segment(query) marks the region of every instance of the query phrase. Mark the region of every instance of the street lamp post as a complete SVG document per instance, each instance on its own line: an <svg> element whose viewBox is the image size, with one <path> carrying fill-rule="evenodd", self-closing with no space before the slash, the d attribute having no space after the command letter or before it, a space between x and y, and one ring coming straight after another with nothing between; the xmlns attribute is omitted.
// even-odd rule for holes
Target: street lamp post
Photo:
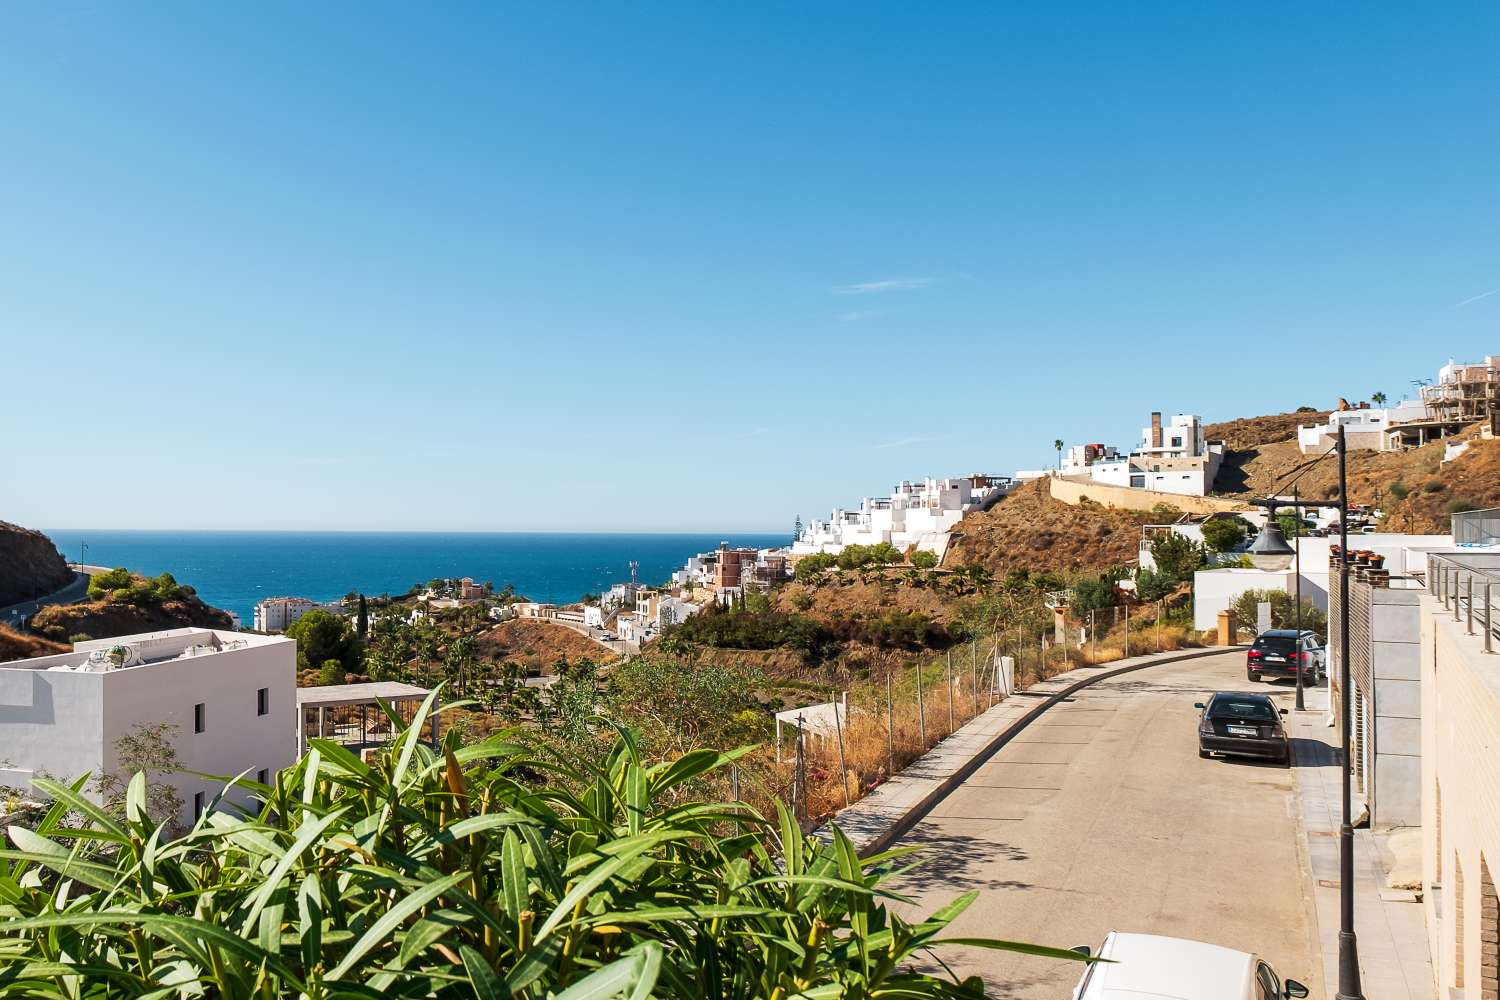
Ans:
<svg viewBox="0 0 1500 1000"><path fill-rule="evenodd" d="M1302 626L1301 603L1300 541L1303 533L1303 522L1298 502L1299 494L1294 486L1293 494L1294 512L1296 519L1294 566L1295 592L1294 607L1298 657L1298 668L1295 675L1295 710L1299 712L1305 711L1303 665L1301 654L1301 636Z"/></svg>
<svg viewBox="0 0 1500 1000"><path fill-rule="evenodd" d="M1256 504L1268 508L1267 522L1248 552L1253 563L1264 569L1285 569L1289 558L1297 562L1297 638L1300 653L1300 505L1338 508L1340 517L1339 578L1340 614L1340 724L1342 783L1342 813L1339 839L1340 857L1340 917L1338 987L1335 1000L1363 1000L1353 908L1354 876L1352 810L1350 635L1348 590L1349 570L1347 534L1348 503L1345 429L1341 423L1338 430L1336 447L1339 483L1338 500L1302 502L1294 491L1293 502L1299 513L1298 542L1295 549L1288 544L1275 518L1276 508L1285 504L1274 497ZM1296 672L1298 709L1303 709L1300 658Z"/></svg>

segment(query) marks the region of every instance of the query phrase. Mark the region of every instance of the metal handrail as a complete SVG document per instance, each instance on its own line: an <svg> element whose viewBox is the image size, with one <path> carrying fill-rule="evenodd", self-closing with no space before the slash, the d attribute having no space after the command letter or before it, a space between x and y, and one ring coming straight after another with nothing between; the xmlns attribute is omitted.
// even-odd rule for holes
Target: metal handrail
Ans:
<svg viewBox="0 0 1500 1000"><path fill-rule="evenodd" d="M1494 654L1495 641L1500 632L1500 619L1494 615L1494 589L1500 586L1500 553L1486 554L1448 554L1428 553L1428 579L1432 583L1434 596L1440 601L1445 611L1451 610L1454 622L1464 622L1467 634L1484 636L1484 653ZM1477 618L1481 632L1476 633L1475 628Z"/></svg>

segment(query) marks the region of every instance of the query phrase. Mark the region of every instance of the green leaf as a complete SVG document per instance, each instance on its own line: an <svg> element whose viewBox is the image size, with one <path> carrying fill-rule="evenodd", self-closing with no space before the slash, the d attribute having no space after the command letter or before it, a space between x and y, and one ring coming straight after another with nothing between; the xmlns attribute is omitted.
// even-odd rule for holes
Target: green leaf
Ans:
<svg viewBox="0 0 1500 1000"><path fill-rule="evenodd" d="M650 996L660 970L661 946L651 941L638 953L624 957L597 970L556 995L553 1000L610 1000L626 993L631 1000Z"/></svg>
<svg viewBox="0 0 1500 1000"><path fill-rule="evenodd" d="M461 945L459 952L477 1000L506 1000L509 996L500 979L486 959L473 948L467 945Z"/></svg>
<svg viewBox="0 0 1500 1000"><path fill-rule="evenodd" d="M241 926L241 933L247 935L254 926L262 909L280 888L282 881L307 849L320 838L325 830L348 811L345 807L304 824L290 847L286 849L274 869L264 880L261 889L255 896Z"/></svg>
<svg viewBox="0 0 1500 1000"><path fill-rule="evenodd" d="M353 968L363 956L378 945L406 919L431 901L470 877L470 872L461 871L429 884L400 899L375 922L328 975L330 981L339 980Z"/></svg>

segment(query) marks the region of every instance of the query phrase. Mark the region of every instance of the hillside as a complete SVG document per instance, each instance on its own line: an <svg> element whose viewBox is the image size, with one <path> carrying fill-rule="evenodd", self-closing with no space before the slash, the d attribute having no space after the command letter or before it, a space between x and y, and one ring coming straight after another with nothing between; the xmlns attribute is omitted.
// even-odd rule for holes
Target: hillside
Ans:
<svg viewBox="0 0 1500 1000"><path fill-rule="evenodd" d="M1476 509L1500 507L1500 439L1472 440L1468 451L1442 467L1439 475L1423 478L1412 477L1400 480L1407 493L1403 500L1389 494L1385 508L1388 514L1380 526L1384 531L1418 533L1445 533L1451 530L1450 514L1456 509Z"/></svg>
<svg viewBox="0 0 1500 1000"><path fill-rule="evenodd" d="M476 652L481 659L496 662L515 660L536 668L549 668L559 659L575 660L588 658L601 663L613 659L612 651L569 627L551 622L531 619L517 619L498 624L476 637Z"/></svg>
<svg viewBox="0 0 1500 1000"><path fill-rule="evenodd" d="M1325 423L1330 411L1284 413L1237 419L1204 425L1205 437L1210 441L1223 440L1227 451L1248 450L1267 443L1295 438L1298 426Z"/></svg>
<svg viewBox="0 0 1500 1000"><path fill-rule="evenodd" d="M29 634L18 633L0 624L0 662L50 655L67 651L70 647L66 644L54 642Z"/></svg>
<svg viewBox="0 0 1500 1000"><path fill-rule="evenodd" d="M191 588L174 584L164 596L151 592L153 582L137 575L131 575L132 585L80 604L49 606L38 612L31 622L32 631L54 641L71 641L72 637L82 635L95 639L192 626L233 630L234 624L229 614L204 603Z"/></svg>
<svg viewBox="0 0 1500 1000"><path fill-rule="evenodd" d="M74 575L50 539L40 532L0 520L0 608L60 590L74 579Z"/></svg>
<svg viewBox="0 0 1500 1000"><path fill-rule="evenodd" d="M1113 566L1131 564L1137 559L1141 525L1157 520L1149 513L1104 508L1096 504L1069 505L1051 497L1043 480L1022 485L988 511L966 515L953 532L943 566L979 565L997 574L1014 569L1056 573L1101 572Z"/></svg>

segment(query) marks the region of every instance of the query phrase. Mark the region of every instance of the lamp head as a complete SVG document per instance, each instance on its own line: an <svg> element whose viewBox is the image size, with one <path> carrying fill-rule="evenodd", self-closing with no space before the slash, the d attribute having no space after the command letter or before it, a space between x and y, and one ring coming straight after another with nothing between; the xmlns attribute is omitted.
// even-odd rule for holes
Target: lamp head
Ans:
<svg viewBox="0 0 1500 1000"><path fill-rule="evenodd" d="M1268 571L1283 571L1290 567L1296 550L1288 543L1280 526L1274 518L1268 518L1266 523L1259 532L1247 553L1252 563L1256 568Z"/></svg>

